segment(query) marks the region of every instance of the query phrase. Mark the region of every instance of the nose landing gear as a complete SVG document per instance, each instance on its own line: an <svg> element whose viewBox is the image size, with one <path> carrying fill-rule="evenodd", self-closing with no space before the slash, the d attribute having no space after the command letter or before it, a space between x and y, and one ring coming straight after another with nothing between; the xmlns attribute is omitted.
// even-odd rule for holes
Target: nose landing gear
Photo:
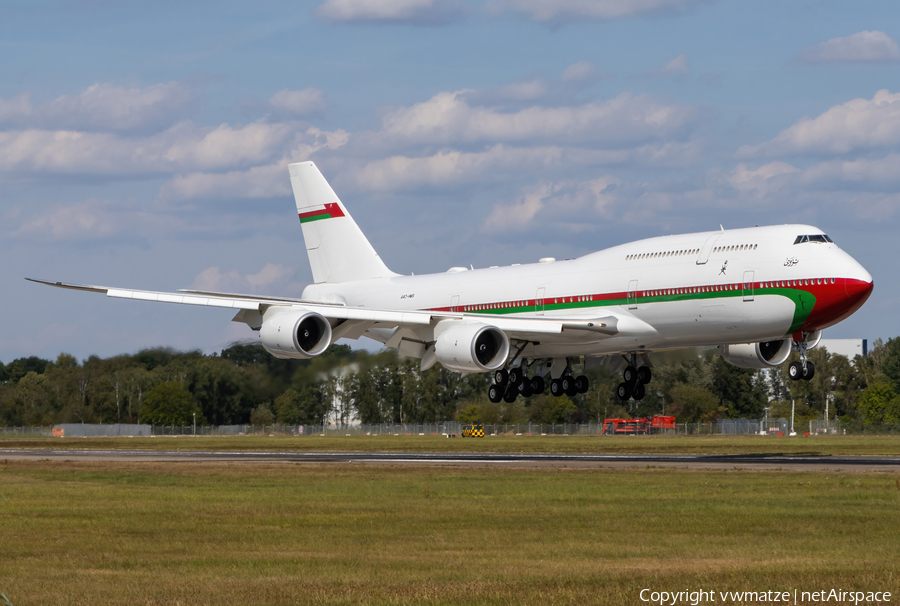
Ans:
<svg viewBox="0 0 900 606"><path fill-rule="evenodd" d="M803 338L797 341L793 342L793 349L798 352L800 357L799 361L791 362L788 368L788 375L790 379L794 381L803 380L809 381L815 376L815 365L807 359L808 351L809 348L806 339L805 333Z"/></svg>

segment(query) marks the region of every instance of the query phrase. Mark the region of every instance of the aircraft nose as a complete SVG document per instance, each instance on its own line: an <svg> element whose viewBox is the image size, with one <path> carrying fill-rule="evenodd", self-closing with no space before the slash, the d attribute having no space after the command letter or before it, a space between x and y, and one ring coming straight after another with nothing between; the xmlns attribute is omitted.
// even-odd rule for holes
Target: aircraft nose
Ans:
<svg viewBox="0 0 900 606"><path fill-rule="evenodd" d="M874 283L872 277L866 273L868 279L847 279L845 282L845 291L848 299L853 303L855 307L861 306L868 298L871 294L874 287Z"/></svg>

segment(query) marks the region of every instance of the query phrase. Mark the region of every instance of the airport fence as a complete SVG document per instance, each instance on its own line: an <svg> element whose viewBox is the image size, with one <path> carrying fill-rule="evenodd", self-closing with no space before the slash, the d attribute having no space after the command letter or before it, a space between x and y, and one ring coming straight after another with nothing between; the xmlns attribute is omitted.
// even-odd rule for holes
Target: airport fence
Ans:
<svg viewBox="0 0 900 606"><path fill-rule="evenodd" d="M98 424L62 424L51 426L15 426L0 427L0 437L48 437L52 436L77 437L103 437L210 436L332 436L391 435L395 436L460 435L465 424L456 421L426 424L359 424L341 427L317 425L196 425ZM678 423L675 428L661 431L666 435L790 435L790 421L783 418L763 419L720 419L715 422L701 423ZM603 424L595 422L584 424L484 424L485 435L505 436L520 435L600 436L603 432ZM808 420L809 435L900 435L900 424L869 426L832 420ZM807 422L795 424L795 431L800 434L805 433Z"/></svg>

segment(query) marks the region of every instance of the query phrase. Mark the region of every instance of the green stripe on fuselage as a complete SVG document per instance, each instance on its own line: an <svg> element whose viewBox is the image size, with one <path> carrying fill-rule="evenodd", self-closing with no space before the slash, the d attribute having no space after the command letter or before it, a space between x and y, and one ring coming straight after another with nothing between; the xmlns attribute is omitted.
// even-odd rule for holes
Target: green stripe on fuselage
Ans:
<svg viewBox="0 0 900 606"><path fill-rule="evenodd" d="M801 328L814 308L816 301L815 296L806 291L787 288L760 288L754 290L753 295L758 296L774 295L786 297L793 302L795 307L793 319L789 329L785 336L789 336ZM637 297L635 301L638 305L653 303L698 300L709 300L740 297L745 296L742 289L736 290ZM629 301L625 298L616 298L597 301L576 301L560 303L544 303L543 312L551 311L628 305ZM503 315L521 313L534 313L536 310L534 305L494 309L474 310L465 313L492 315Z"/></svg>

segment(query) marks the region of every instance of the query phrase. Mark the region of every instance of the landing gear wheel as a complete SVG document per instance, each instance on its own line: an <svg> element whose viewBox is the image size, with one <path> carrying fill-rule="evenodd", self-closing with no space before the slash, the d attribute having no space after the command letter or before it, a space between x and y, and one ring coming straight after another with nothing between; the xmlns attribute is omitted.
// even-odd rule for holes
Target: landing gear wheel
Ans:
<svg viewBox="0 0 900 606"><path fill-rule="evenodd" d="M550 393L555 397L559 397L564 393L562 387L560 379L552 379L550 383Z"/></svg>
<svg viewBox="0 0 900 606"><path fill-rule="evenodd" d="M503 398L504 393L503 388L499 385L493 385L488 389L488 394L489 400L493 403L499 403Z"/></svg>
<svg viewBox="0 0 900 606"><path fill-rule="evenodd" d="M637 371L634 366L630 365L625 368L623 372L623 376L624 382L632 385L636 382L637 378Z"/></svg>
<svg viewBox="0 0 900 606"><path fill-rule="evenodd" d="M509 371L508 376L508 380L510 385L516 386L524 379L524 374L523 369L519 368L514 368Z"/></svg>
<svg viewBox="0 0 900 606"><path fill-rule="evenodd" d="M803 375L803 370L801 362L795 361L789 364L788 371L788 375L791 380L796 381L801 379Z"/></svg>
<svg viewBox="0 0 900 606"><path fill-rule="evenodd" d="M519 394L518 389L514 386L510 386L504 394L503 399L506 403L513 403L517 398Z"/></svg>
<svg viewBox="0 0 900 606"><path fill-rule="evenodd" d="M815 367L813 363L808 361L806 365L805 372L802 373L802 379L808 381L814 377L815 373Z"/></svg>
<svg viewBox="0 0 900 606"><path fill-rule="evenodd" d="M617 386L616 393L617 398L621 401L624 402L630 399L632 394L632 389L627 383L623 382Z"/></svg>
<svg viewBox="0 0 900 606"><path fill-rule="evenodd" d="M500 369L494 372L494 377L495 383L501 386L506 386L509 376L508 371L504 369Z"/></svg>
<svg viewBox="0 0 900 606"><path fill-rule="evenodd" d="M562 388L565 394L570 397L575 396L578 392L576 381L572 376L566 376L561 379Z"/></svg>
<svg viewBox="0 0 900 606"><path fill-rule="evenodd" d="M526 398L532 396L533 392L531 384L531 381L526 379L519 384L519 395Z"/></svg>
<svg viewBox="0 0 900 606"><path fill-rule="evenodd" d="M583 394L587 392L589 387L589 381L586 376L582 375L575 379L576 388L578 393Z"/></svg>
<svg viewBox="0 0 900 606"><path fill-rule="evenodd" d="M644 385L649 384L652 378L652 374L650 368L646 366L642 366L638 369L637 374L638 382Z"/></svg>
<svg viewBox="0 0 900 606"><path fill-rule="evenodd" d="M545 383L543 377L537 376L532 379L531 384L533 395L539 395L543 393L545 389Z"/></svg>
<svg viewBox="0 0 900 606"><path fill-rule="evenodd" d="M643 383L639 382L635 385L632 396L634 400L639 401L643 399L645 395L645 386Z"/></svg>

